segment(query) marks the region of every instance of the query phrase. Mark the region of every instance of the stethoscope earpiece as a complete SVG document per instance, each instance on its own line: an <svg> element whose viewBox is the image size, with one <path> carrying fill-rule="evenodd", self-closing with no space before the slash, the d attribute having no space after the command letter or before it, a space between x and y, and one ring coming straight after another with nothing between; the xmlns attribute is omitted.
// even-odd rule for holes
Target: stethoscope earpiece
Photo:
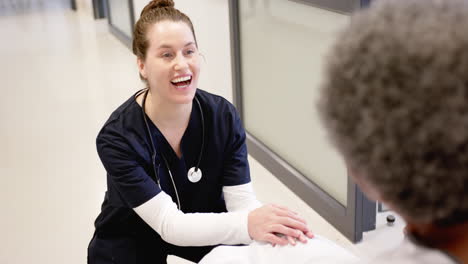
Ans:
<svg viewBox="0 0 468 264"><path fill-rule="evenodd" d="M194 183L199 182L202 177L202 172L200 168L196 169L197 168L193 167L188 171L188 178L190 182Z"/></svg>

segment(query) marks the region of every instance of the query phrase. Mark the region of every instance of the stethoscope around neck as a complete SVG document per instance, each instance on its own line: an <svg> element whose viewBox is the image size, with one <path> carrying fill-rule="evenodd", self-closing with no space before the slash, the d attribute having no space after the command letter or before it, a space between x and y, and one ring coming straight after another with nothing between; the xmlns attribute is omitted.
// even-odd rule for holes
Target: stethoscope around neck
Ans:
<svg viewBox="0 0 468 264"><path fill-rule="evenodd" d="M193 183L199 182L202 177L202 172L200 168L199 168L204 148L204 142L205 130L204 117L201 105L199 101L195 96L194 98L196 102L200 112L202 128L201 148L199 154L197 163L195 167L190 168L187 174L188 180ZM146 100L149 89L145 89L142 102L142 113L143 117L146 127L147 133L151 143L152 151L152 156L151 154L153 171L156 178L157 183L160 189L162 189L161 187L159 173L159 165L156 170L156 148L152 137L147 118L146 114L145 109ZM162 158L168 171L170 177L174 188L178 204L179 211L181 209L181 205L180 200L175 182L167 160L161 151L160 155Z"/></svg>

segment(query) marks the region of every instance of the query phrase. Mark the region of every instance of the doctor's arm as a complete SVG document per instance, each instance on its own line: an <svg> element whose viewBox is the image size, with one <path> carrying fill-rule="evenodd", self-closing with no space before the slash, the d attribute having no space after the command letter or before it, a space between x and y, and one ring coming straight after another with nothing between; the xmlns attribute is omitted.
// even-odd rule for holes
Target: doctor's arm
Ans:
<svg viewBox="0 0 468 264"><path fill-rule="evenodd" d="M229 212L245 211L250 211L248 225L249 233L254 240L269 242L273 244L279 244L283 245L288 243L295 244L295 238L305 243L307 240L306 236L313 237L313 235L308 229L304 220L295 213L287 208L276 205L262 205L256 198L252 185L250 177L250 171L247 157L246 134L239 116L236 110L232 107L225 119L227 124L231 124L228 130L228 142L226 152L229 154L225 156L224 165L223 192L227 208ZM279 237L278 234L283 235Z"/></svg>
<svg viewBox="0 0 468 264"><path fill-rule="evenodd" d="M222 213L184 213L177 209L176 204L172 201L171 197L163 192L160 193L145 203L135 208L135 212L163 238L166 242L180 246L199 246L225 244L249 244L253 240L264 241L276 244L284 245L288 243L286 239L278 237L273 233L279 233L294 237L298 237L302 232L297 230L307 228L300 218L290 212L286 209L269 205L256 209L251 212L245 211Z"/></svg>
<svg viewBox="0 0 468 264"><path fill-rule="evenodd" d="M248 244L252 241L249 235L247 227L248 216L248 212L216 213L184 213L178 209L176 204L172 200L170 196L162 192L147 202L133 209L136 213L162 237L162 239L169 243L180 246L201 246L223 244Z"/></svg>
<svg viewBox="0 0 468 264"><path fill-rule="evenodd" d="M170 196L163 192L147 173L140 163L141 158L133 148L140 146L131 141L135 138L122 135L119 129L115 129L111 126L102 130L97 140L98 153L105 168L109 175L111 184L117 189L123 201L130 207L167 242L180 246L201 246L223 244L248 244L258 236L249 233L249 212L245 211L222 213L184 213L177 209Z"/></svg>
<svg viewBox="0 0 468 264"><path fill-rule="evenodd" d="M279 244L283 245L289 243L295 245L295 238L304 243L307 243L307 237L312 238L313 234L309 231L302 231L296 230L294 235L285 235L279 243L276 233L283 233L274 230L287 230L280 225L286 225L292 223L289 227L297 225L297 222L287 220L294 220L305 225L305 221L299 217L296 213L284 207L276 205L266 205L264 206L257 200L251 183L246 184L231 186L223 186L223 192L227 208L229 212L249 211L249 232L256 240L269 242L273 244ZM276 229L272 228L276 225Z"/></svg>

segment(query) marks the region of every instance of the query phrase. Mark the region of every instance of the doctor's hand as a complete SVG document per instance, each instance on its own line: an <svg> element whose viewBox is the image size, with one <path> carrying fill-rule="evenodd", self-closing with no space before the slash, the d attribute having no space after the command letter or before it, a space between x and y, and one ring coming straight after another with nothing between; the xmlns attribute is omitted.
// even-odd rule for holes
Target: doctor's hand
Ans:
<svg viewBox="0 0 468 264"><path fill-rule="evenodd" d="M296 239L306 244L307 238L312 238L313 235L308 228L304 219L298 216L298 214L288 209L288 208L276 205L265 205L249 213L248 220L248 230L250 237L254 240L268 242L274 245L286 245L290 242L294 246Z"/></svg>

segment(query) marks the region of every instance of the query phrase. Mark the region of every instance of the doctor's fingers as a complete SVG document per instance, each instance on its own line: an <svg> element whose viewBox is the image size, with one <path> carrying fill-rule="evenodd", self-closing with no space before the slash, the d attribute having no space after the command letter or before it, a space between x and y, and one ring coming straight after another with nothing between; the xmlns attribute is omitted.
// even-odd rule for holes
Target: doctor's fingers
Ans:
<svg viewBox="0 0 468 264"><path fill-rule="evenodd" d="M304 233L300 230L293 228L280 224L273 224L275 225L270 225L268 228L268 233L273 233L280 234L280 236L289 236L293 238L297 238L299 239L303 234Z"/></svg>
<svg viewBox="0 0 468 264"><path fill-rule="evenodd" d="M313 237L312 231L311 233L310 231L306 233L302 233L299 237L295 238L296 237L286 236L286 237L289 243L290 244L294 246L297 244L297 241L302 242L300 243L306 244L310 238L314 238ZM274 247L274 244L273 245Z"/></svg>
<svg viewBox="0 0 468 264"><path fill-rule="evenodd" d="M296 245L296 238L294 238L290 236L286 236L287 240L288 240L289 244L294 245Z"/></svg>
<svg viewBox="0 0 468 264"><path fill-rule="evenodd" d="M261 240L269 243L273 245L273 246L277 245L281 245L283 246L288 244L288 240L287 238L283 236L279 236L272 233L266 233L262 239L259 240Z"/></svg>
<svg viewBox="0 0 468 264"><path fill-rule="evenodd" d="M274 223L283 225L289 227L293 229L296 229L302 232L302 233L306 233L310 231L308 227L305 223L302 222L287 216L280 216L274 219ZM299 235L293 237L297 237L300 235L298 234Z"/></svg>
<svg viewBox="0 0 468 264"><path fill-rule="evenodd" d="M310 231L309 231L305 233L305 236L309 238L313 238L314 236L314 234Z"/></svg>
<svg viewBox="0 0 468 264"><path fill-rule="evenodd" d="M298 215L298 213L288 208L288 207L275 204L271 204L271 206L276 208L279 209L286 211L292 212L294 214Z"/></svg>
<svg viewBox="0 0 468 264"><path fill-rule="evenodd" d="M289 236L287 236L287 237L289 244L293 245L293 246L297 244L297 241L302 242L300 243L306 244L308 241L308 239L305 234L301 234L300 236L296 238Z"/></svg>
<svg viewBox="0 0 468 264"><path fill-rule="evenodd" d="M274 213L278 216L284 217L288 217L300 222L307 224L306 220L298 215L298 214L286 208L280 208L273 205L273 209Z"/></svg>

